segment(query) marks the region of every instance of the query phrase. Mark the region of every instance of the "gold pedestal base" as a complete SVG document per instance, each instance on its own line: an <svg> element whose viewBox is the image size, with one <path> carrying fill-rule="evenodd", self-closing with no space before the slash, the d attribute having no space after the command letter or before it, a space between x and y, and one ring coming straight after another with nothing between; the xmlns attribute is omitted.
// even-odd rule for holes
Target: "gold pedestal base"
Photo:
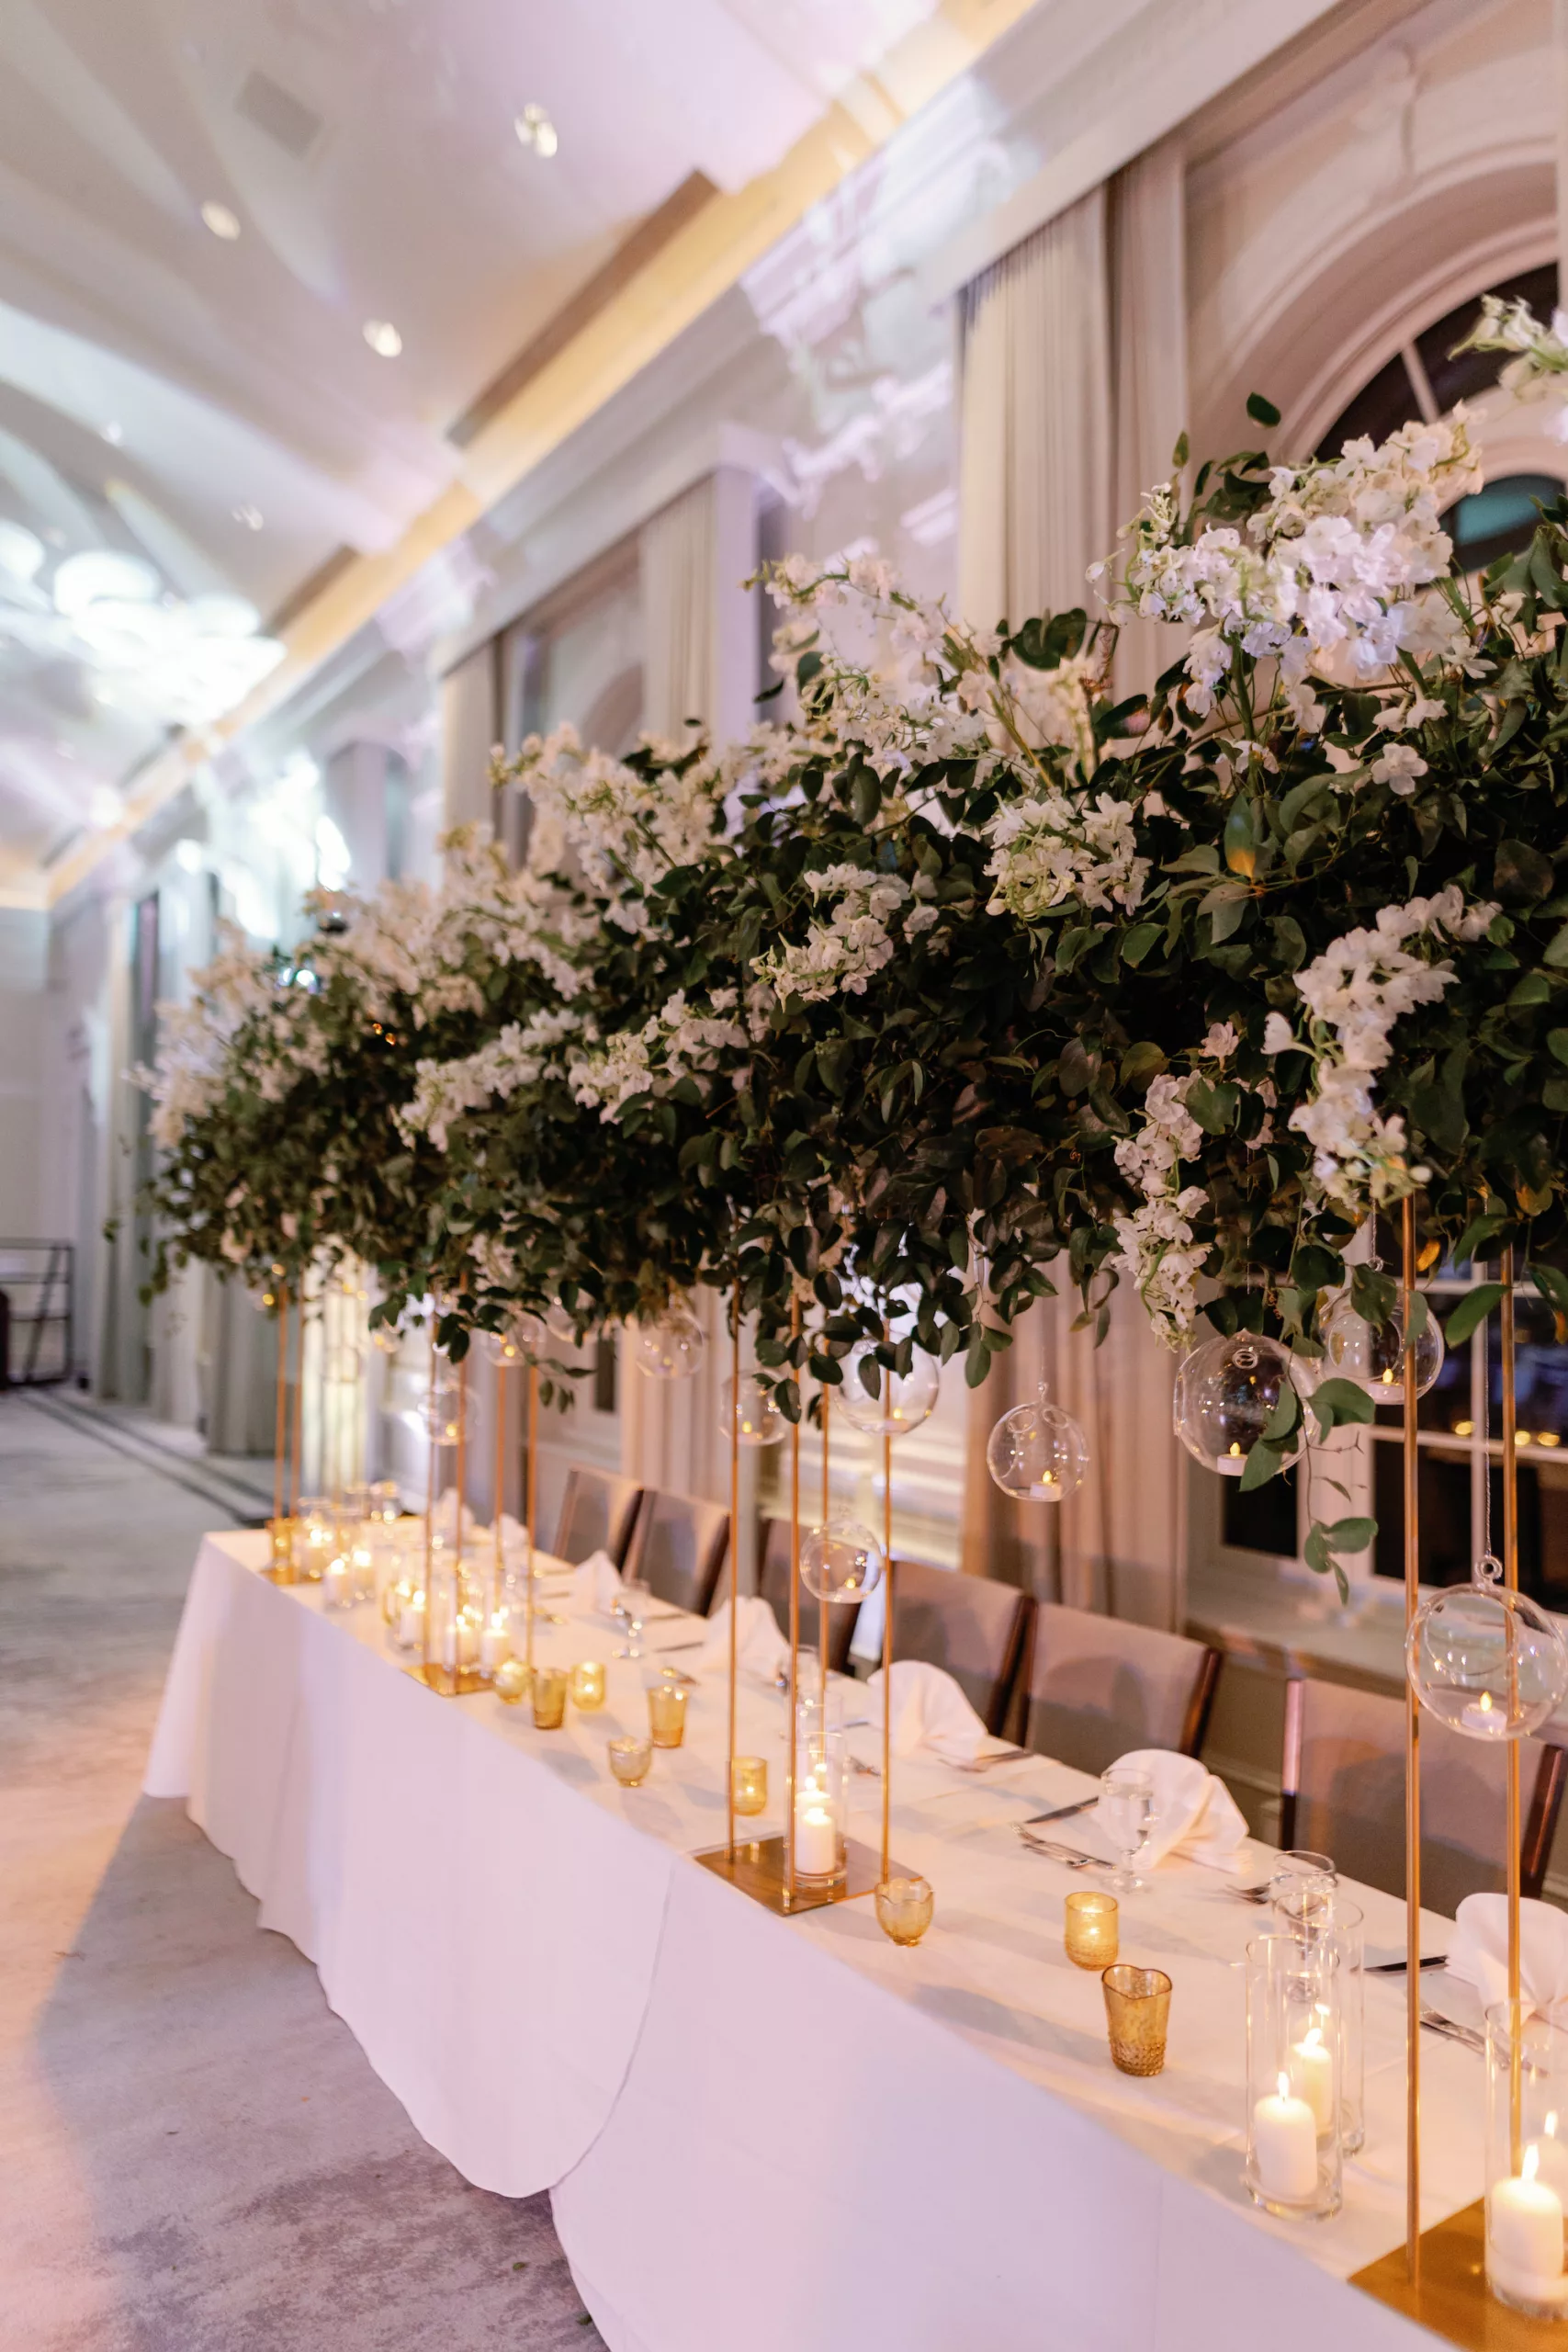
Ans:
<svg viewBox="0 0 1568 2352"><path fill-rule="evenodd" d="M1406 2277L1406 2251L1403 2244L1352 2276L1350 2283L1438 2335L1472 2352L1544 2352L1544 2347L1568 2343L1568 2332L1560 2322L1529 2317L1499 2302L1487 2290L1484 2268L1485 2201L1478 2200L1421 2234L1419 2287L1412 2289Z"/></svg>
<svg viewBox="0 0 1568 2352"><path fill-rule="evenodd" d="M880 1851L852 1838L846 1840L846 1870L842 1878L832 1883L798 1881L793 1896L787 1885L785 1840L781 1834L765 1838L746 1841L737 1837L733 1862L725 1847L701 1850L693 1859L776 1915L792 1916L873 1894L882 1876ZM889 1861L889 1876L908 1875L900 1863Z"/></svg>
<svg viewBox="0 0 1568 2352"><path fill-rule="evenodd" d="M407 1669L409 1675L439 1695L470 1695L487 1688L486 1680L478 1668L456 1669L433 1662L428 1665L418 1664Z"/></svg>

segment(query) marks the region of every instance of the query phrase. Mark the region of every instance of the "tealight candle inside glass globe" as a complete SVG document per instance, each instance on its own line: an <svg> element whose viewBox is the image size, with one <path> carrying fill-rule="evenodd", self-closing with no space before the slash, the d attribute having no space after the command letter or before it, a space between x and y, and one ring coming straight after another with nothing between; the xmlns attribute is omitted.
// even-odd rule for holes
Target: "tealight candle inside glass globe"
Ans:
<svg viewBox="0 0 1568 2352"><path fill-rule="evenodd" d="M395 1355L402 1345L405 1335L399 1326L383 1324L373 1327L369 1335L372 1346L379 1352L388 1356Z"/></svg>
<svg viewBox="0 0 1568 2352"><path fill-rule="evenodd" d="M1544 1724L1568 1695L1568 1644L1549 1614L1527 1596L1503 1588L1499 1564L1489 1558L1479 1565L1474 1582L1432 1594L1419 1608L1405 1638L1406 1673L1422 1707L1455 1730L1476 1739L1495 1741L1526 1736Z"/></svg>
<svg viewBox="0 0 1568 2352"><path fill-rule="evenodd" d="M741 1374L739 1385L728 1378L723 1385L718 1426L723 1437L730 1438L733 1429L741 1448L766 1447L782 1439L785 1424L770 1388L756 1373Z"/></svg>
<svg viewBox="0 0 1568 2352"><path fill-rule="evenodd" d="M497 1368L507 1369L536 1360L546 1342L546 1327L540 1318L525 1314L511 1317L500 1332L485 1331L477 1334L479 1349L484 1360Z"/></svg>
<svg viewBox="0 0 1568 2352"><path fill-rule="evenodd" d="M987 1464L992 1480L1005 1494L1019 1499L1058 1502L1079 1486L1089 1461L1087 1442L1082 1427L1061 1408L1049 1401L1043 1388L1039 1396L1011 1409L996 1422L987 1444Z"/></svg>
<svg viewBox="0 0 1568 2352"><path fill-rule="evenodd" d="M670 1379L688 1377L697 1371L705 1348L705 1337L694 1314L684 1304L673 1303L660 1318L635 1325L631 1358L637 1370L649 1377Z"/></svg>
<svg viewBox="0 0 1568 2352"><path fill-rule="evenodd" d="M460 1390L457 1381L438 1379L433 1390L427 1388L421 1396L416 1409L418 1423L423 1433L442 1445L456 1444L458 1430Z"/></svg>
<svg viewBox="0 0 1568 2352"><path fill-rule="evenodd" d="M1380 1327L1371 1323L1355 1310L1348 1289L1334 1302L1324 1321L1322 1331L1328 1373L1350 1379L1375 1396L1395 1402L1403 1394L1404 1362L1404 1310L1403 1297L1396 1301L1390 1322ZM1425 1313L1415 1344L1417 1396L1425 1396L1436 1384L1445 1362L1445 1346L1441 1329L1428 1304L1424 1302Z"/></svg>
<svg viewBox="0 0 1568 2352"><path fill-rule="evenodd" d="M1243 1331L1205 1340L1190 1350L1178 1369L1173 1397L1173 1424L1175 1432L1194 1459L1221 1475L1240 1477L1252 1450L1269 1422L1287 1385L1292 1382L1304 1398L1315 1384L1316 1374L1273 1338ZM1303 1449L1306 1434L1304 1411L1294 1431L1280 1447L1284 1463L1294 1463Z"/></svg>
<svg viewBox="0 0 1568 2352"><path fill-rule="evenodd" d="M842 1362L842 1383L836 1398L847 1418L859 1429L874 1435L900 1435L921 1425L932 1412L939 1392L939 1371L935 1359L917 1350L908 1374L891 1373L875 1360L875 1342L868 1340L852 1347Z"/></svg>
<svg viewBox="0 0 1568 2352"><path fill-rule="evenodd" d="M883 1548L874 1534L863 1524L847 1516L830 1518L826 1524L812 1529L803 1537L800 1548L800 1579L814 1598L830 1604L857 1604L881 1584L884 1563Z"/></svg>

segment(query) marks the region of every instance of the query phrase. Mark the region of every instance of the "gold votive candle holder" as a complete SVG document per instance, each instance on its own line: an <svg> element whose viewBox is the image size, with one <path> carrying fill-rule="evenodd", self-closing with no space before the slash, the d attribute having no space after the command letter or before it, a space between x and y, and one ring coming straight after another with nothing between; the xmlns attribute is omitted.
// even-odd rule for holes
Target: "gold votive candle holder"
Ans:
<svg viewBox="0 0 1568 2352"><path fill-rule="evenodd" d="M637 1786L646 1779L651 1763L652 1743L651 1738L629 1736L610 1740L607 1744L608 1757L613 1776L622 1786Z"/></svg>
<svg viewBox="0 0 1568 2352"><path fill-rule="evenodd" d="M1104 1968L1101 1978L1107 2018L1111 2053L1118 2070L1136 2076L1151 2076L1163 2071L1172 1982L1162 1971L1122 1963Z"/></svg>
<svg viewBox="0 0 1568 2352"><path fill-rule="evenodd" d="M570 1679L570 1693L573 1703L581 1712L596 1712L604 1706L606 1694L606 1668L602 1661L580 1661L572 1667Z"/></svg>
<svg viewBox="0 0 1568 2352"><path fill-rule="evenodd" d="M271 1581L280 1584L293 1584L297 1579L295 1547L299 1523L292 1516L267 1520L266 1530L269 1540L269 1560L266 1573Z"/></svg>
<svg viewBox="0 0 1568 2352"><path fill-rule="evenodd" d="M650 1738L653 1746L665 1748L679 1747L683 1740L687 1691L683 1684L662 1682L648 1689L648 1700Z"/></svg>
<svg viewBox="0 0 1568 2352"><path fill-rule="evenodd" d="M877 1920L884 1932L897 1945L911 1946L919 1942L931 1924L934 1908L934 1893L930 1883L921 1876L893 1876L877 1883L874 1898Z"/></svg>
<svg viewBox="0 0 1568 2352"><path fill-rule="evenodd" d="M1080 1968L1102 1970L1116 1961L1119 1948L1119 1905L1115 1896L1094 1891L1076 1891L1066 1897L1064 1948L1069 1959Z"/></svg>
<svg viewBox="0 0 1568 2352"><path fill-rule="evenodd" d="M737 1756L731 1761L731 1784L734 1811L739 1815L749 1817L760 1815L766 1807L768 1797L768 1771L766 1758L750 1756Z"/></svg>
<svg viewBox="0 0 1568 2352"><path fill-rule="evenodd" d="M493 1670L491 1686L497 1697L509 1705L519 1704L529 1693L534 1679L534 1671L522 1659L512 1657L505 1660Z"/></svg>
<svg viewBox="0 0 1568 2352"><path fill-rule="evenodd" d="M536 1666L532 1677L533 1718L536 1728L543 1730L560 1728L564 1720L570 1678L564 1668Z"/></svg>

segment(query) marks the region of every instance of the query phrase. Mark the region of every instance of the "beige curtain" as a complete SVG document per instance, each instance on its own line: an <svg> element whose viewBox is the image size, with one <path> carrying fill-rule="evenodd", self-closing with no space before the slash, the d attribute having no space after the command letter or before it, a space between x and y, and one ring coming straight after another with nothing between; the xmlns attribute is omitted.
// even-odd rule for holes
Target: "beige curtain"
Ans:
<svg viewBox="0 0 1568 2352"><path fill-rule="evenodd" d="M1143 490L1167 474L1185 399L1180 153L1158 149L1027 240L965 290L963 304L960 610L979 624L1090 603L1087 567L1110 551L1117 524L1136 510ZM1016 1326L1013 1342L970 1400L962 1564L967 1572L999 1577L1046 1596L1154 1623L1179 1625L1184 1612L1185 1460L1170 1429L1171 1358L1149 1330L1137 1297L1123 1284L1113 1296L1106 1341L1072 1330L1077 1295L1040 1304ZM1079 1491L1058 1507L1012 1503L994 1487L985 1463L986 1442L999 1415L1035 1394L1042 1380L1085 1427L1091 1464ZM1128 675L1155 674L1161 652L1151 630L1127 652Z"/></svg>
<svg viewBox="0 0 1568 2352"><path fill-rule="evenodd" d="M678 741L710 720L715 700L714 617L716 571L714 481L711 475L697 482L652 517L641 529L639 546L644 635L644 725L650 736Z"/></svg>
<svg viewBox="0 0 1568 2352"><path fill-rule="evenodd" d="M441 682L443 817L445 829L477 820L492 821L492 792L489 780L491 754L500 734L497 646L489 639L445 675Z"/></svg>

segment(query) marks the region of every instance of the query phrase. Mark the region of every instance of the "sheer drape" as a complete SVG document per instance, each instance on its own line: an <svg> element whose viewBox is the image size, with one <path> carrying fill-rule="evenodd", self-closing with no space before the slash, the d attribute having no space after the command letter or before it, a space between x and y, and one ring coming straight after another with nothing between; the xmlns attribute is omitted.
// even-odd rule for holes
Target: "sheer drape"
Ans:
<svg viewBox="0 0 1568 2352"><path fill-rule="evenodd" d="M445 827L492 819L492 790L489 779L491 756L501 732L498 688L498 655L495 641L488 640L446 674L441 682L443 814Z"/></svg>
<svg viewBox="0 0 1568 2352"><path fill-rule="evenodd" d="M711 721L715 701L715 609L716 567L714 478L709 474L645 523L639 539L644 637L644 724L649 734L668 741L684 741L689 727L699 728Z"/></svg>
<svg viewBox="0 0 1568 2352"><path fill-rule="evenodd" d="M1186 395L1181 156L1171 148L1156 150L1031 237L965 290L963 311L960 610L979 625L1092 602L1087 567L1111 550L1117 525L1135 512L1144 490L1168 474ZM1026 1316L970 1405L962 1565L1057 1598L1158 1624L1179 1624L1183 1609L1185 1485L1169 1415L1173 1365L1125 1283L1112 1296L1108 1338L1096 1351L1090 1331L1072 1331L1077 1296L1042 1303ZM1092 1463L1079 1492L1059 1506L1013 1504L993 1486L985 1463L986 1440L1000 1414L1035 1393L1043 1377L1087 1430ZM1156 631L1139 628L1118 657L1128 686L1148 683L1165 657Z"/></svg>

